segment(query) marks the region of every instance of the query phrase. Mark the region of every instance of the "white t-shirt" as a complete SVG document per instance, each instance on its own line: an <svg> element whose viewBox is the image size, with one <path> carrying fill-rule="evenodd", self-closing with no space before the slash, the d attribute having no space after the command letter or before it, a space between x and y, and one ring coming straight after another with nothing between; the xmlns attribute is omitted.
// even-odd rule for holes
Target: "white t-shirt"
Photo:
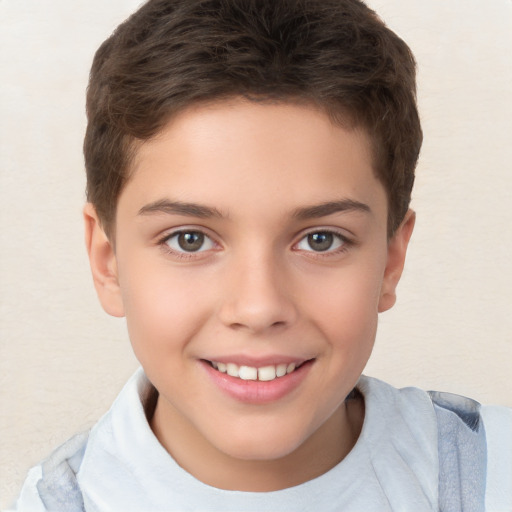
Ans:
<svg viewBox="0 0 512 512"><path fill-rule="evenodd" d="M74 457L77 470L76 477L86 511L181 511L255 512L274 511L334 511L358 512L413 511L439 511L439 480L438 423L429 394L415 388L396 389L381 381L362 376L357 386L365 400L365 417L363 427L357 443L343 461L320 477L294 487L274 492L245 492L221 490L204 484L182 469L160 444L152 432L146 418L142 402L151 386L140 369L126 385L107 414L97 423L88 436L74 438L61 451L59 457ZM487 438L487 486L485 493L486 510L491 512L512 511L512 411L503 407L483 407L481 411ZM31 470L18 501L17 510L36 512L46 510L37 487L42 473L41 465Z"/></svg>

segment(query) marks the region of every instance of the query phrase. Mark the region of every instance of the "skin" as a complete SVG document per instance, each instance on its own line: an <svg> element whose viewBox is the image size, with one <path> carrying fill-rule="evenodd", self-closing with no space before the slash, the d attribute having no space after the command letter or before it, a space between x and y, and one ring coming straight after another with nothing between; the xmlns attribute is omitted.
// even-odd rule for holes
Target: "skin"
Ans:
<svg viewBox="0 0 512 512"><path fill-rule="evenodd" d="M92 205L85 205L86 241L96 288L103 307L110 315L126 317L132 348L160 396L150 425L160 442L183 468L205 483L219 488L252 491L269 491L297 485L325 472L341 461L356 443L364 417L364 403L344 400L355 385L372 351L379 313L392 307L414 221L411 211L390 240L387 235L387 198L384 188L373 172L369 140L364 132L333 125L326 115L313 107L290 104L257 104L238 99L190 108L173 119L157 137L139 146L132 176L119 197L115 227L115 244L105 236ZM204 360L228 360L236 356L255 359L284 357L312 361L297 387L277 400L258 404L242 402L225 393L210 379ZM195 253L181 249L176 231L206 234L205 243ZM332 246L321 252L307 235L329 236L332 231Z"/></svg>

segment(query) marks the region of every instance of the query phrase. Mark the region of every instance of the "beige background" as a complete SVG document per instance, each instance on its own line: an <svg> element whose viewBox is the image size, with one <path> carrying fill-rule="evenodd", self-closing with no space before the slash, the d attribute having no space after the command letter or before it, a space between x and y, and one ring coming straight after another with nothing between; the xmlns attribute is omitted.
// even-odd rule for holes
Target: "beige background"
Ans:
<svg viewBox="0 0 512 512"><path fill-rule="evenodd" d="M84 129L84 91L92 55L97 46L139 2L135 0L0 0L0 239L1 247L0 272L0 506L5 507L17 492L28 468L74 432L89 427L105 410L137 364L130 351L123 321L107 317L96 302L82 241L81 208L85 195L81 146ZM426 137L413 202L419 216L396 308L382 316L376 349L366 372L400 386L412 385L461 393L484 402L512 405L512 228L512 1L504 0L370 0L369 4L412 46L419 63L419 100Z"/></svg>

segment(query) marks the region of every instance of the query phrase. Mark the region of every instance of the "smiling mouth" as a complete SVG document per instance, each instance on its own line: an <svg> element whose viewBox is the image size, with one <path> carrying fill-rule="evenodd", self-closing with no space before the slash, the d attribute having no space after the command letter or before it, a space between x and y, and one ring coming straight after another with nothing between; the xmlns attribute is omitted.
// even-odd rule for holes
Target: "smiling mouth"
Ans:
<svg viewBox="0 0 512 512"><path fill-rule="evenodd" d="M298 363L286 363L275 365L267 365L259 368L231 363L227 363L212 361L206 361L210 366L221 373L223 373L235 378L248 381L258 381L269 382L290 374L297 370L305 364L313 360L309 360Z"/></svg>

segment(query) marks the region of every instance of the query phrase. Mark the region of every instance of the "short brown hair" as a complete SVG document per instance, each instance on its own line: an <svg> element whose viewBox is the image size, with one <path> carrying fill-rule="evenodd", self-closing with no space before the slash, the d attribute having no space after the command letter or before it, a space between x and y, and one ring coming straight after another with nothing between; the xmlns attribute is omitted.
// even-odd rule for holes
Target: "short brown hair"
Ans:
<svg viewBox="0 0 512 512"><path fill-rule="evenodd" d="M137 141L150 139L161 130L173 115L194 103L238 96L261 101L298 101L314 104L324 109L333 120L365 129L372 143L375 172L386 188L389 206L388 231L392 235L408 209L422 137L416 102L415 61L410 49L396 34L387 28L377 15L359 0L149 0L119 27L97 50L92 67L87 96L88 125L84 143L84 151L87 174L87 198L94 206L107 233L112 233L118 197L129 176L130 161Z"/></svg>

